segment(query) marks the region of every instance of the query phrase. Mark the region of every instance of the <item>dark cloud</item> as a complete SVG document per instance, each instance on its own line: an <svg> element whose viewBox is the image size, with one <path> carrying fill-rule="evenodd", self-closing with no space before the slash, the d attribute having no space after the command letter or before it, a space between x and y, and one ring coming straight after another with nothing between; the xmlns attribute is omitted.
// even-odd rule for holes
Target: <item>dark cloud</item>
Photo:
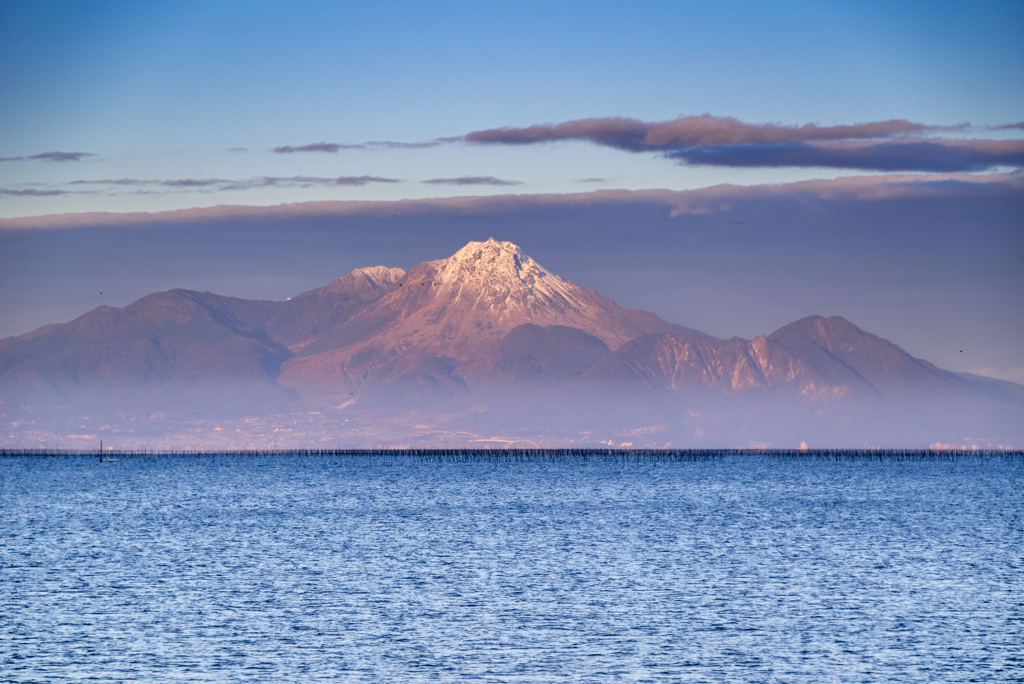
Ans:
<svg viewBox="0 0 1024 684"><path fill-rule="evenodd" d="M276 187L315 187L344 186L361 186L373 183L399 183L400 179L364 175L356 176L322 177L302 176L280 177L260 177L239 181L224 181L222 186L218 186L218 191L227 190L243 190L253 188Z"/></svg>
<svg viewBox="0 0 1024 684"><path fill-rule="evenodd" d="M159 181L140 180L136 179L123 178L121 179L87 180L70 181L67 185L77 186L86 185L115 185L126 186L143 185L159 183Z"/></svg>
<svg viewBox="0 0 1024 684"><path fill-rule="evenodd" d="M344 150L419 149L460 142L491 145L524 145L562 141L584 141L633 153L656 152L684 164L744 167L815 167L889 171L952 172L984 171L1003 166L1022 167L1020 142L1008 140L980 140L940 137L944 134L961 133L973 128L968 122L944 127L899 119L829 126L815 124L791 125L776 123L750 124L736 118L707 115L679 117L670 121L648 122L622 117L587 118L554 124L541 124L524 127L505 127L476 131L457 137L446 137L415 143L377 141L349 144L320 142L302 146L282 146L272 149L278 153L309 152L336 152ZM981 128L996 131L1024 130L1024 122ZM444 178L426 182L445 183ZM580 182L600 182L588 179Z"/></svg>
<svg viewBox="0 0 1024 684"><path fill-rule="evenodd" d="M956 172L981 171L1003 166L1018 167L1024 165L1024 142L1012 140L982 140L933 137L922 138L923 134L966 130L970 124L943 127L932 126L901 119L836 126L763 124L748 124L731 117L717 117L705 114L660 122L647 122L624 118L595 118L517 128L499 128L473 132L463 137L466 142L481 144L521 145L564 140L585 140L599 145L632 152L657 152L685 164L743 167L818 167L889 171ZM1020 128L1023 124L1008 124L994 129L1005 130Z"/></svg>
<svg viewBox="0 0 1024 684"><path fill-rule="evenodd" d="M92 153L82 152L68 152L54 151L28 156L8 157L0 158L0 162L37 160L44 161L64 162L69 161L79 161L86 158L98 156Z"/></svg>
<svg viewBox="0 0 1024 684"><path fill-rule="evenodd" d="M39 197L58 196L72 194L67 191L54 189L37 189L33 188L27 189L16 189L0 188L0 197L7 196L24 196Z"/></svg>
<svg viewBox="0 0 1024 684"><path fill-rule="evenodd" d="M61 162L68 161L78 161L84 158L97 156L95 154L82 152L66 152L54 151L30 156L29 159Z"/></svg>
<svg viewBox="0 0 1024 684"><path fill-rule="evenodd" d="M234 147L226 149L227 152L236 153L246 153L250 151L248 147Z"/></svg>
<svg viewBox="0 0 1024 684"><path fill-rule="evenodd" d="M634 152L659 151L714 145L767 144L848 140L867 140L922 133L949 129L901 120L893 120L834 126L821 126L812 123L799 126L789 126L775 123L748 124L731 117L720 117L704 114L699 116L688 116L662 122L648 122L618 117L580 119L557 124L543 124L520 128L507 127L473 132L464 136L464 140L471 143L516 145L565 140L585 140L601 145ZM954 128L966 128L966 124Z"/></svg>
<svg viewBox="0 0 1024 684"><path fill-rule="evenodd" d="M158 184L165 187L179 188L205 188L209 187L238 186L239 184L234 182L218 179L180 179L176 180L168 180L159 182Z"/></svg>
<svg viewBox="0 0 1024 684"><path fill-rule="evenodd" d="M321 143L314 143L302 146L280 146L273 148L273 152L281 154L284 153L309 152L318 152L335 153L342 149L347 149L351 147L342 145L335 143L319 142Z"/></svg>
<svg viewBox="0 0 1024 684"><path fill-rule="evenodd" d="M263 176L238 180L214 178L202 179L136 179L130 178L83 180L72 181L62 186L40 189L0 189L0 196L52 196L72 194L93 194L102 189L133 188L132 194L158 194L170 192L192 192L215 193L273 187L301 187L361 186L373 183L399 183L400 179L364 175L358 176L323 177L304 176L276 177ZM83 187L100 189L85 191L70 189Z"/></svg>
<svg viewBox="0 0 1024 684"><path fill-rule="evenodd" d="M335 153L342 150L372 150L395 149L419 149L435 147L444 144L461 141L459 137L453 138L439 138L429 141L408 143L404 142L384 141L372 141L361 143L346 144L321 142L302 146L280 146L273 148L272 152L279 153L312 152L320 152Z"/></svg>
<svg viewBox="0 0 1024 684"><path fill-rule="evenodd" d="M882 171L961 172L978 172L1002 166L1013 167L1024 167L1024 140L956 140L918 139L869 143L794 143L727 145L704 146L666 151L665 156L687 164L740 167L822 167Z"/></svg>
<svg viewBox="0 0 1024 684"><path fill-rule="evenodd" d="M458 138L440 138L435 140L409 143L386 141L373 141L364 143L352 147L358 147L361 149L420 149L436 147L443 144L458 141Z"/></svg>
<svg viewBox="0 0 1024 684"><path fill-rule="evenodd" d="M359 186L371 183L395 183L402 182L397 179L364 175L362 176L345 176L332 179L327 179L327 185L346 185Z"/></svg>
<svg viewBox="0 0 1024 684"><path fill-rule="evenodd" d="M438 178L421 181L426 184L451 185L458 185L462 186L475 185L506 186L521 185L522 183L518 181L500 179L492 176L464 176L455 178Z"/></svg>
<svg viewBox="0 0 1024 684"><path fill-rule="evenodd" d="M306 176L275 177L261 176L248 179L234 180L213 178L204 179L141 180L137 179L88 180L73 181L70 185L154 186L170 188L207 189L217 192L270 187L358 186L374 183L398 183L397 179L364 175L362 176L320 177Z"/></svg>
<svg viewBox="0 0 1024 684"><path fill-rule="evenodd" d="M600 183L607 182L609 179L594 177L590 177L592 178L587 178L577 179L577 182L588 183Z"/></svg>

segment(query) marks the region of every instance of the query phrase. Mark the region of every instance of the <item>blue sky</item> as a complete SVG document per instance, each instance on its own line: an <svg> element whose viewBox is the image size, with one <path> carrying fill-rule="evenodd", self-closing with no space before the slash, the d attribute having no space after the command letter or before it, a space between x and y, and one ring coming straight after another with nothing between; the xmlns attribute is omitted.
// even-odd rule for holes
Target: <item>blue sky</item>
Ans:
<svg viewBox="0 0 1024 684"><path fill-rule="evenodd" d="M716 334L753 336L813 313L841 315L946 367L1024 380L1024 231L1020 227L1024 128L995 128L1024 121L1024 1L971 2L647 2L391 3L131 2L1 2L0 10L0 305L0 337L75 316L101 303L120 306L164 286L191 286L239 296L282 298L319 285L368 260L406 267L451 253L464 239L513 238L548 267L619 301ZM83 212L156 212L231 205L266 207L287 203L660 189L695 191L722 183L778 187L779 202L751 198L726 207L706 203L673 224L628 201L611 212L621 223L586 232L573 223L597 220L572 199L543 215L482 208L468 224L455 213L419 223L430 239L413 243L405 223L375 230L342 206L329 240L320 224L279 215L259 221L249 238L278 246L271 252L225 246L246 239L244 223L219 224L199 212L158 224L98 218L32 222L37 216ZM927 208L936 195L879 201L896 186L883 173L916 174L915 184L947 179L963 190L940 217ZM735 245L678 235L705 215L731 218L745 208L760 213ZM849 185L814 186L807 203L801 180L877 177L877 188L841 202L827 199ZM949 322L967 323L978 344L966 359ZM900 278L828 277L829 273L885 274L906 265ZM572 246L567 234L592 242L576 258L559 256ZM815 280L803 283L792 275L801 263L816 263ZM941 282L926 275L932 263L958 274ZM638 245L626 250L622 238L635 223ZM321 143L333 151L275 152ZM877 132L831 129L866 122ZM872 216L863 231L844 217ZM990 214L981 215L991 193L1000 198ZM347 145L435 142L428 146ZM549 240L526 224L547 225ZM706 122L722 129L707 139ZM176 234L191 247L172 248ZM88 252L89 268L75 264Z"/></svg>
<svg viewBox="0 0 1024 684"><path fill-rule="evenodd" d="M650 122L707 113L753 123L840 125L900 118L932 125L998 125L1024 120L1024 3L1003 1L927 3L643 3L303 3L295 5L251 2L141 3L5 2L0 8L0 91L0 158L18 158L56 151L93 153L77 163L34 160L0 162L0 189L64 189L64 194L9 194L0 198L0 218L81 211L147 211L238 203L263 205L325 199L393 199L467 194L467 187L421 183L435 178L494 177L521 185L473 186L470 194L574 192L601 187L686 189L726 182L745 184L840 176L843 170L824 168L726 168L677 164L656 154L626 154L581 142L554 143L527 149L457 143L426 149L348 150L339 153L273 154L273 147L321 142L424 141L485 129L598 117L628 117ZM66 188L72 181L295 178L370 177L399 180L338 187L264 187L242 190L147 189L101 186ZM1020 137L1020 131L979 131L969 137Z"/></svg>

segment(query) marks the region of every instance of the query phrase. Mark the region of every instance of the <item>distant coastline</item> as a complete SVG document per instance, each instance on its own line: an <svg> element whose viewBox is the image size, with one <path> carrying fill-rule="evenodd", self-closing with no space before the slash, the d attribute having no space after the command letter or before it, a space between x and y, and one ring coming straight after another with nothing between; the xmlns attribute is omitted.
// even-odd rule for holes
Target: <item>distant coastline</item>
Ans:
<svg viewBox="0 0 1024 684"><path fill-rule="evenodd" d="M406 449L398 448L360 449L208 450L100 450L33 448L23 449L0 448L0 457L22 457L27 456L50 457L133 457L228 456L263 457L282 456L321 456L401 457L449 460L521 460L604 457L628 460L701 460L731 456L794 457L832 460L854 459L899 460L932 459L954 459L963 457L994 456L1024 457L1024 449L895 449L891 448L833 449L711 449L581 448L506 448L500 449L432 448Z"/></svg>

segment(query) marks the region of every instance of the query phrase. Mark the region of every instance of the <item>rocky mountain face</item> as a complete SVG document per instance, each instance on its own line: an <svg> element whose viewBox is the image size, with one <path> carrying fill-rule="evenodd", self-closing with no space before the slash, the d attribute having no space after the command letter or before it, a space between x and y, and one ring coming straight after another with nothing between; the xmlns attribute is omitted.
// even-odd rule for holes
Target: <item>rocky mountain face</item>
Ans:
<svg viewBox="0 0 1024 684"><path fill-rule="evenodd" d="M847 399L894 399L927 396L969 397L980 391L964 378L911 356L893 343L863 331L841 317L811 316L749 341L736 337L726 340L675 333L644 335L631 340L582 374L576 383L599 387L663 390L682 396L710 391L725 394L771 395L822 408Z"/></svg>
<svg viewBox="0 0 1024 684"><path fill-rule="evenodd" d="M793 445L803 440L801 435L846 444L872 445L906 443L909 435L925 441L928 435L1000 435L1011 443L1024 416L1024 387L1012 383L945 371L911 356L891 342L865 332L840 317L811 316L749 341L736 337L726 340L671 333L649 334L631 340L579 374L566 385L565 395L580 398L577 425L597 419L606 424L659 426L696 437L727 434L751 436L750 443L787 441Z"/></svg>
<svg viewBox="0 0 1024 684"><path fill-rule="evenodd" d="M105 400L125 411L171 401L204 402L208 411L231 403L241 410L288 411L297 406L382 420L408 419L446 429L516 430L527 426L585 434L613 430L621 434L670 434L694 444L713 434L742 446L746 436L813 433L815 424L860 445L858 429L869 433L895 412L927 430L944 416L971 417L971 427L1011 434L1024 416L1024 386L944 371L839 318L807 317L754 340L720 339L666 322L649 312L627 310L546 270L510 242L470 242L450 258L420 264L409 271L381 266L354 270L328 285L281 302L253 301L182 290L155 293L121 309L101 307L67 324L46 326L21 337L0 340L0 397L4 408Z"/></svg>

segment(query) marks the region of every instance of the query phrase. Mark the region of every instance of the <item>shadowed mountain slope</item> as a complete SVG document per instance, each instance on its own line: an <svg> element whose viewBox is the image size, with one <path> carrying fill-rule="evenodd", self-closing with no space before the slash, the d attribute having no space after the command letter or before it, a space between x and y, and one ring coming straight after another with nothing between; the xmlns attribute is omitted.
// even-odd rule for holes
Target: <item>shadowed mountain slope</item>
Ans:
<svg viewBox="0 0 1024 684"><path fill-rule="evenodd" d="M810 364L832 385L855 385L858 380L868 385L884 397L927 394L936 392L962 394L975 391L954 374L940 369L925 361L912 357L895 344L859 329L841 317L812 316L794 322L772 333L769 339Z"/></svg>
<svg viewBox="0 0 1024 684"><path fill-rule="evenodd" d="M601 339L577 329L564 326L553 326L543 327L528 323L517 326L508 333L498 347L499 360L494 364L494 373L497 379L503 380L515 386L533 387L539 384L554 384L575 378L611 353L609 348Z"/></svg>
<svg viewBox="0 0 1024 684"><path fill-rule="evenodd" d="M7 342L0 351L0 387L4 396L21 401L50 400L88 396L132 402L142 393L178 392L190 388L198 392L219 392L226 389L260 391L283 399L288 395L275 384L282 362L291 355L287 348L273 341L266 333L249 328L222 306L219 296L182 290L173 290L148 296L124 308L100 307L64 325L48 326Z"/></svg>

